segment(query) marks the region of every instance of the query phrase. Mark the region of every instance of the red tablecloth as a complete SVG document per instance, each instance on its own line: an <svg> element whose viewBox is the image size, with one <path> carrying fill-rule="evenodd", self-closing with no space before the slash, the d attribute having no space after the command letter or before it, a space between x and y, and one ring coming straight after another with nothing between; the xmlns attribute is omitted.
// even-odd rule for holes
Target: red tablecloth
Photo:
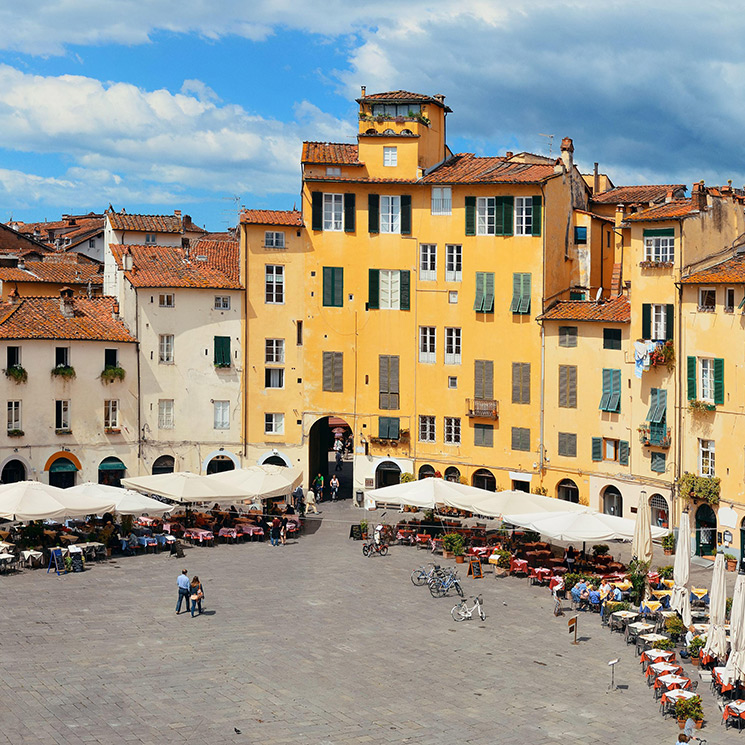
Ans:
<svg viewBox="0 0 745 745"><path fill-rule="evenodd" d="M549 581L552 572L548 569L543 567L538 567L536 568L531 568L529 576L531 580L536 580L539 582L544 582Z"/></svg>
<svg viewBox="0 0 745 745"><path fill-rule="evenodd" d="M652 676L657 677L661 675L675 675L682 676L683 671L682 666L662 661L656 663L650 664L645 672L646 677L648 678Z"/></svg>
<svg viewBox="0 0 745 745"><path fill-rule="evenodd" d="M210 531L202 529L195 528L191 528L184 531L184 537L199 541L201 543L210 540L214 540L214 534Z"/></svg>
<svg viewBox="0 0 745 745"><path fill-rule="evenodd" d="M665 674L658 676L654 684L654 688L663 688L667 691L677 689L688 689L691 685L691 680L682 676L671 674Z"/></svg>
<svg viewBox="0 0 745 745"><path fill-rule="evenodd" d="M510 573L514 572L523 573L528 573L528 562L523 559L518 559L511 556L510 563Z"/></svg>
<svg viewBox="0 0 745 745"><path fill-rule="evenodd" d="M549 588L552 592L556 586L563 582L563 577L557 576L552 576L549 582Z"/></svg>
<svg viewBox="0 0 745 745"><path fill-rule="evenodd" d="M153 525L157 522L158 518L145 516L140 516L136 521L136 523L142 526L149 527Z"/></svg>
<svg viewBox="0 0 745 745"><path fill-rule="evenodd" d="M723 683L723 678L722 676L725 669L724 667L715 667L712 671L712 675L719 686L721 693L725 693L734 689L734 682L727 683Z"/></svg>
<svg viewBox="0 0 745 745"><path fill-rule="evenodd" d="M492 552L492 548L484 546L472 546L467 551L468 555L475 556L479 557L479 558L490 555Z"/></svg>
<svg viewBox="0 0 745 745"><path fill-rule="evenodd" d="M662 695L662 703L673 703L677 700L682 699L689 699L697 695L694 691L690 691L682 689L675 689L664 692Z"/></svg>
<svg viewBox="0 0 745 745"><path fill-rule="evenodd" d="M671 650L661 650L652 648L643 652L640 658L640 663L645 664L643 663L654 664L660 662L666 662L670 663L675 662L676 658L675 652Z"/></svg>
<svg viewBox="0 0 745 745"><path fill-rule="evenodd" d="M745 700L738 700L727 703L723 711L723 719L726 719L730 717L735 717L745 719Z"/></svg>

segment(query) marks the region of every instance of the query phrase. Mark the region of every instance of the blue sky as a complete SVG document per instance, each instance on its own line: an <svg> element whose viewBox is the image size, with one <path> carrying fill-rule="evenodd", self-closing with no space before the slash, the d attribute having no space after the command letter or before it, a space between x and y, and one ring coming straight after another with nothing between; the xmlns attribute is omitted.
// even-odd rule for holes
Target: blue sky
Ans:
<svg viewBox="0 0 745 745"><path fill-rule="evenodd" d="M177 6L167 0L29 0L0 8L0 221L54 219L64 212L102 211L110 203L131 212L166 213L179 208L213 231L236 223L236 205L288 209L299 200L299 152L304 139L354 141L358 87L364 83L369 92L402 88L428 94L443 93L454 112L449 120L449 144L453 150L492 154L518 149L547 153L547 135L573 137L577 162L588 171L596 160L615 183L724 183L745 184L741 129L745 111L744 20L725 3L661 3L528 0L520 3L497 0L411 0L407 3L291 0L184 0Z"/></svg>

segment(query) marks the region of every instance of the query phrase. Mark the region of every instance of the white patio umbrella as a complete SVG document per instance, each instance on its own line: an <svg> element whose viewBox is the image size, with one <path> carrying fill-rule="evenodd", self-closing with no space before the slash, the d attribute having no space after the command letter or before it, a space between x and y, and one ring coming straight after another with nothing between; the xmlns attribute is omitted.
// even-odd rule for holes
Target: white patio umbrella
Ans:
<svg viewBox="0 0 745 745"><path fill-rule="evenodd" d="M548 512L586 512L590 509L580 504L545 496L518 491L510 490L491 492L471 487L463 487L469 491L455 491L452 495L448 495L445 503L449 506L470 511L482 515L492 517L500 517L506 514L518 514Z"/></svg>
<svg viewBox="0 0 745 745"><path fill-rule="evenodd" d="M596 512L586 508L581 512L553 512L518 514L504 514L503 520L519 527L534 531L554 540L578 542L613 540L632 540L635 528L635 521ZM659 538L667 532L661 528L653 529L653 533L657 532Z"/></svg>
<svg viewBox="0 0 745 745"><path fill-rule="evenodd" d="M91 482L86 482L64 490L70 493L75 493L91 497L101 496L114 500L114 510L120 514L135 515L161 515L173 509L173 506L151 498L132 490Z"/></svg>
<svg viewBox="0 0 745 745"><path fill-rule="evenodd" d="M225 471L207 476L210 482L240 491L243 495L243 499L256 498L266 499L288 495L295 489L302 480L303 473L301 469L270 464L264 464L229 471Z"/></svg>
<svg viewBox="0 0 745 745"><path fill-rule="evenodd" d="M681 515L679 526L675 556L673 577L674 583L670 600L670 608L678 611L686 627L691 626L690 592L687 586L690 572L690 552L691 548L689 518L688 512L684 511Z"/></svg>
<svg viewBox="0 0 745 745"><path fill-rule="evenodd" d="M378 502L394 505L408 505L431 510L437 504L444 504L453 506L456 501L460 504L467 505L472 501L492 493L484 490L439 478L433 477L402 483L367 491L366 496ZM469 506L460 508L470 510Z"/></svg>
<svg viewBox="0 0 745 745"><path fill-rule="evenodd" d="M731 652L726 665L726 671L725 676L729 681L745 679L745 575L738 574L734 590L730 621L730 638Z"/></svg>
<svg viewBox="0 0 745 745"><path fill-rule="evenodd" d="M639 497L635 522L635 527L632 540L631 553L632 557L644 562L651 562L653 557L653 549L650 510L645 491L641 491Z"/></svg>
<svg viewBox="0 0 745 745"><path fill-rule="evenodd" d="M0 486L0 518L22 520L52 519L66 517L77 517L101 513L113 509L113 501L109 498L93 498L72 494L66 494L67 490L34 481L22 481Z"/></svg>
<svg viewBox="0 0 745 745"><path fill-rule="evenodd" d="M180 503L191 503L227 499L238 499L245 498L244 492L212 480L208 477L188 472L174 472L148 476L122 479L121 483L125 487L139 492L156 494Z"/></svg>
<svg viewBox="0 0 745 745"><path fill-rule="evenodd" d="M703 649L704 653L709 654L721 660L725 657L727 650L727 641L724 626L726 622L726 591L724 554L718 553L715 558L710 591L709 617L710 625L707 635L706 643Z"/></svg>

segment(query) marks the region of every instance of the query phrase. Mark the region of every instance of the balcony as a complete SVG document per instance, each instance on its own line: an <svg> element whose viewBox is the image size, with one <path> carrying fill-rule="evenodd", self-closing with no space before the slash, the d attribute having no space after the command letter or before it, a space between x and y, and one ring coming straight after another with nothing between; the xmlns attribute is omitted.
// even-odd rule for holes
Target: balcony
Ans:
<svg viewBox="0 0 745 745"><path fill-rule="evenodd" d="M638 428L639 438L642 445L668 449L671 445L671 428L657 425L652 425L644 425Z"/></svg>
<svg viewBox="0 0 745 745"><path fill-rule="evenodd" d="M466 399L467 411L467 416L475 418L498 419L498 401L493 399L470 399Z"/></svg>

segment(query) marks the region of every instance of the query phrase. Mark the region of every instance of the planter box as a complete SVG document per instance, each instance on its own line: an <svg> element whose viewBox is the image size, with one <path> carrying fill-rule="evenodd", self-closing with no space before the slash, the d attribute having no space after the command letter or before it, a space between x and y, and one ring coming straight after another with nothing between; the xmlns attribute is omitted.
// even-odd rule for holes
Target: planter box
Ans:
<svg viewBox="0 0 745 745"><path fill-rule="evenodd" d="M451 552L444 549L443 550L442 552L443 558L448 559L454 558L455 555Z"/></svg>

